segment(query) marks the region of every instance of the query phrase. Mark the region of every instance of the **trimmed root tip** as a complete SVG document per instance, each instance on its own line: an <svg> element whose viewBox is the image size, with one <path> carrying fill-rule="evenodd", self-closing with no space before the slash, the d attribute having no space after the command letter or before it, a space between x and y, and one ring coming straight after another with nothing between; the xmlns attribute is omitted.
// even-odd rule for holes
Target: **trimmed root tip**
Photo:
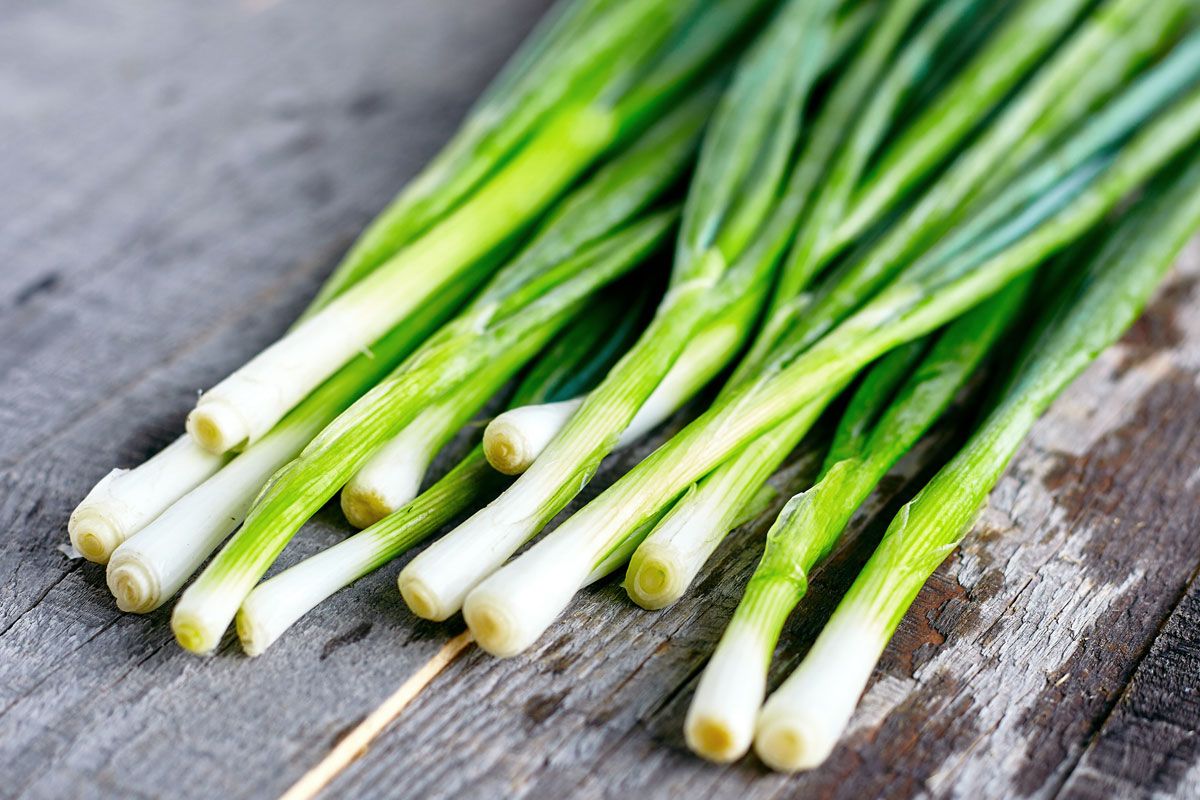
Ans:
<svg viewBox="0 0 1200 800"><path fill-rule="evenodd" d="M100 564L107 564L114 550L127 539L123 527L104 509L97 507L84 507L77 510L72 516L68 526L69 539L76 550L88 560Z"/></svg>
<svg viewBox="0 0 1200 800"><path fill-rule="evenodd" d="M346 485L340 495L340 504L344 515L349 523L359 529L366 529L393 513L396 509L390 507L389 503L377 493L370 491L364 491L352 485Z"/></svg>
<svg viewBox="0 0 1200 800"><path fill-rule="evenodd" d="M825 761L832 749L833 742L823 735L819 726L812 725L802 718L789 716L770 719L760 719L754 742L754 749L761 760L774 770L782 772L795 772L815 768Z"/></svg>
<svg viewBox="0 0 1200 800"><path fill-rule="evenodd" d="M224 454L249 439L249 427L244 418L232 405L218 399L200 403L187 417L186 429L197 444L215 454Z"/></svg>
<svg viewBox="0 0 1200 800"><path fill-rule="evenodd" d="M708 760L718 763L728 763L736 760L746 753L750 745L750 741L741 741L729 725L717 718L703 716L694 720L689 719L685 727L685 738L689 748L695 753Z"/></svg>
<svg viewBox="0 0 1200 800"><path fill-rule="evenodd" d="M492 604L481 602L472 603L468 601L464 608L464 616L468 626L478 645L487 652L496 657L510 657L516 655L523 649L517 644L518 627L515 621L508 613Z"/></svg>
<svg viewBox="0 0 1200 800"><path fill-rule="evenodd" d="M147 613L159 607L162 601L159 583L156 575L142 563L135 561L126 561L118 564L111 563L106 575L107 585L116 599L117 605L120 610L133 613Z"/></svg>
<svg viewBox="0 0 1200 800"><path fill-rule="evenodd" d="M679 579L680 572L677 561L670 552L659 548L650 549L643 547L635 555L631 561L625 585L627 593L632 601L646 610L660 610L676 602L682 595L687 586Z"/></svg>
<svg viewBox="0 0 1200 800"><path fill-rule="evenodd" d="M180 614L177 609L171 620L171 627L175 637L180 646L192 653L199 655L210 655L216 648L219 643L219 637L213 637L209 636L202 621L190 614Z"/></svg>
<svg viewBox="0 0 1200 800"><path fill-rule="evenodd" d="M406 575L402 572L398 579L399 590L406 604L415 615L424 619L440 622L448 618L455 611L446 609L436 594L422 580Z"/></svg>
<svg viewBox="0 0 1200 800"><path fill-rule="evenodd" d="M523 434L518 427L497 419L486 427L483 442L485 456L494 469L506 475L518 475L527 470L536 456Z"/></svg>
<svg viewBox="0 0 1200 800"><path fill-rule="evenodd" d="M256 623L253 616L243 607L238 613L235 620L235 629L244 653L248 656L253 657L261 655L273 642L276 637L272 637Z"/></svg>

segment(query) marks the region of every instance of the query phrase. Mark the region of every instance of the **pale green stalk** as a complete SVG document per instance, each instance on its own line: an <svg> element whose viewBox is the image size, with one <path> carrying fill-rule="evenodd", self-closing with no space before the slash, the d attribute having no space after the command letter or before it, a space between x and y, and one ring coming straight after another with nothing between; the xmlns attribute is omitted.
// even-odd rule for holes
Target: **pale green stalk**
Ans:
<svg viewBox="0 0 1200 800"><path fill-rule="evenodd" d="M493 496L507 482L488 466L480 447L474 447L466 457L422 494L370 527L293 566L257 586L243 602L237 616L237 630L244 650L251 656L260 654L294 623L330 595L390 561L431 536L482 497ZM514 394L513 404L524 404L573 395L599 379L635 334L640 313L636 305L632 314L611 298L588 307L539 357Z"/></svg>
<svg viewBox="0 0 1200 800"><path fill-rule="evenodd" d="M991 296L1099 223L1112 208L1183 150L1194 146L1200 131L1200 92L1194 91L1151 122L1115 154L1067 179L1057 195L1041 199L995 235L944 263L919 264L801 355L772 362L754 382L745 384L709 410L554 531L483 582L472 593L463 611L481 646L497 655L512 655L531 645L564 609L598 559L620 547L623 539L650 519L689 486L750 441L890 349L927 334ZM1008 243L996 253L996 241Z"/></svg>
<svg viewBox="0 0 1200 800"><path fill-rule="evenodd" d="M410 608L422 617L441 621L457 611L469 591L535 534L583 488L694 335L715 315L715 309L762 291L770 273L757 262L729 268L748 247L772 211L799 134L801 111L823 65L823 49L830 37L832 3L791 0L743 59L706 135L696 175L689 192L670 285L656 315L639 341L589 396L533 464L502 496L414 559L401 574L401 589Z"/></svg>
<svg viewBox="0 0 1200 800"><path fill-rule="evenodd" d="M765 694L768 667L785 620L806 592L812 568L831 551L849 520L888 471L934 424L976 372L1021 307L1029 284L1025 279L947 327L931 348L925 340L916 340L894 350L873 367L854 394L842 418L819 479L811 489L792 498L767 534L766 550L700 682L684 725L689 748L711 761L733 761L746 753L752 743L755 721Z"/></svg>
<svg viewBox="0 0 1200 800"><path fill-rule="evenodd" d="M772 768L789 771L815 767L828 756L846 725L884 647L925 581L961 540L1031 427L1063 389L1132 324L1188 239L1200 228L1200 159L1190 158L1149 191L1147 199L1120 223L1099 252L1082 265L1087 277L1076 283L1048 325L1035 336L1001 400L964 447L894 519L884 537L800 666L767 701L756 724L755 750Z"/></svg>
<svg viewBox="0 0 1200 800"><path fill-rule="evenodd" d="M642 81L658 79L663 45L677 32L696 28L698 15L713 13L706 3L665 0L625 1L611 12L623 23L586 26L585 39L596 38L597 50L572 46L565 57L580 62L568 97L547 102L552 111L519 138L520 145L494 172L434 224L326 306L200 398L188 421L189 431L202 446L219 453L257 439L322 380L473 264L523 233L596 161L660 116L727 48L740 31L729 29L684 49L686 56L675 69L676 83L655 97L636 94ZM531 83L528 90L540 98L558 81L571 79L554 71ZM514 107L514 114L526 113L530 104L523 101Z"/></svg>
<svg viewBox="0 0 1200 800"><path fill-rule="evenodd" d="M435 335L395 373L378 384L319 434L294 461L278 472L254 504L243 526L182 596L172 615L172 627L181 646L199 654L213 651L241 603L301 525L343 485L386 442L420 413L430 400L450 391L488 364L504 361L514 371L528 360L576 313L589 296L633 267L661 243L674 226L677 214L670 211L653 214L585 248L576 256L558 264L525 263L519 260L502 272L466 312Z"/></svg>

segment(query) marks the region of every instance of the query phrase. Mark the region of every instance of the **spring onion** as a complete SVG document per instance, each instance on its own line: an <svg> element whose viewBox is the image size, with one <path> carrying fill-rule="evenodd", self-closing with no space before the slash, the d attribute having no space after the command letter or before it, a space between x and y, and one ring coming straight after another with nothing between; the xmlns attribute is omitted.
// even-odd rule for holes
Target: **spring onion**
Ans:
<svg viewBox="0 0 1200 800"><path fill-rule="evenodd" d="M437 298L312 393L265 437L234 457L226 466L170 505L164 512L114 550L107 568L107 582L121 610L142 613L152 611L174 595L233 530L240 524L254 498L275 471L296 456L324 427L380 379L457 308L474 287L473 281L465 281Z"/></svg>
<svg viewBox="0 0 1200 800"><path fill-rule="evenodd" d="M715 33L698 24L696 17L719 12L725 5L665 0L625 1L586 28L606 57L588 60L562 77L572 79L561 105L525 137L520 148L460 204L390 258L200 398L188 421L188 430L202 446L221 453L264 435L287 411L330 374L482 258L526 230L590 165L666 111L740 32L735 28ZM665 69L675 81L652 96L639 91L642 81L660 82ZM660 51L680 33L677 57L667 59ZM540 91L535 80L530 91ZM742 3L752 10L756 3Z"/></svg>
<svg viewBox="0 0 1200 800"><path fill-rule="evenodd" d="M1194 146L1200 131L1200 91L1192 90L1144 125L1134 137L1094 163L1067 174L1056 193L1040 199L989 238L950 258L917 263L820 341L797 356L783 354L756 379L731 393L545 538L475 587L463 611L481 647L498 655L512 655L530 646L564 609L594 565L690 485L747 443L890 349L927 334L992 295L1083 235L1114 207L1184 149Z"/></svg>
<svg viewBox="0 0 1200 800"><path fill-rule="evenodd" d="M537 459L504 494L415 558L400 575L401 591L411 610L427 619L442 620L459 610L468 592L536 533L582 489L692 338L715 314L714 303L734 304L753 296L746 319L747 330L772 274L755 262L737 262L769 215L781 187L799 134L801 109L820 73L832 26L829 3L794 0L786 5L742 61L705 137L700 163L690 189L668 292L642 338L589 396Z"/></svg>
<svg viewBox="0 0 1200 800"><path fill-rule="evenodd" d="M865 169L867 154L874 149L894 110L901 88L914 82L947 32L972 3L947 3L905 46L857 123L853 122L900 38L924 4L913 0L892 4L834 87L832 96L815 121L811 139L795 170L793 183L779 208L789 216L802 218L792 251L782 269L763 329L750 352L740 363L729 386L760 369L783 329L797 324L796 311L803 305L801 293L814 273L809 255L830 232ZM624 583L632 600L647 609L660 609L678 600L725 535L734 528L734 515L744 499L756 492L797 445L841 387L832 387L831 391L749 445L683 496L634 554ZM824 167L833 159L835 163L818 186Z"/></svg>
<svg viewBox="0 0 1200 800"><path fill-rule="evenodd" d="M925 581L968 532L975 515L1035 422L1064 388L1132 324L1188 239L1200 226L1200 196L1194 189L1200 177L1200 160L1192 156L1177 169L1164 170L1164 180L1150 189L1145 200L1118 224L1096 256L1080 266L1086 274L1046 326L1033 339L1001 399L960 452L896 516L882 540L800 666L765 703L757 723L754 748L770 767L788 771L810 768L824 761L841 735L887 641Z"/></svg>
<svg viewBox="0 0 1200 800"><path fill-rule="evenodd" d="M489 467L478 445L442 478L406 505L359 533L287 569L256 587L246 598L237 614L236 628L244 650L252 656L261 654L292 624L330 595L387 563L435 533L479 498L493 494L506 482ZM587 389L586 380L597 380L620 353L620 345L636 332L638 309L621 317L622 307L611 301L594 304L559 337L540 357L516 391L512 402L520 406Z"/></svg>
<svg viewBox="0 0 1200 800"><path fill-rule="evenodd" d="M580 250L579 254L558 264L519 260L502 271L466 312L428 341L425 346L337 418L296 459L277 473L250 511L243 526L181 597L172 614L172 627L180 644L193 652L208 653L214 648L243 600L299 527L391 438L413 420L430 401L450 391L485 366L502 362L515 373L576 313L589 296L636 265L673 229L677 214L670 210L651 214Z"/></svg>
<svg viewBox="0 0 1200 800"><path fill-rule="evenodd" d="M767 669L785 620L807 590L810 571L830 551L853 514L896 461L908 451L943 413L1011 322L1026 293L1028 282L1020 282L950 325L931 348L920 339L891 351L867 374L846 409L816 485L790 500L767 535L765 553L701 680L685 721L685 733L689 748L712 761L732 761L744 755L752 744L755 722L765 694Z"/></svg>

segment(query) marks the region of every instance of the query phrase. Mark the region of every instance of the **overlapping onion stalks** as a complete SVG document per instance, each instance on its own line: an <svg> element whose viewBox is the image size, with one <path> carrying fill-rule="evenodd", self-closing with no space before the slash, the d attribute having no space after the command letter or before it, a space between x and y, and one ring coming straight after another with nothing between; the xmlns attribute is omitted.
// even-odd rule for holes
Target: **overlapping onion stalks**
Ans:
<svg viewBox="0 0 1200 800"><path fill-rule="evenodd" d="M1194 190L1200 177L1200 160L1193 154L1166 169L1141 202L1107 234L1102 247L1090 255L1084 248L1066 256L1064 267L1080 278L1069 282L1047 324L1031 338L1001 398L964 447L895 517L884 537L800 666L769 698L756 722L755 751L773 768L789 771L814 767L828 756L848 721L881 652L924 582L967 533L976 514L1031 428L1057 395L1132 324L1186 242L1200 227L1200 194Z"/></svg>
<svg viewBox="0 0 1200 800"><path fill-rule="evenodd" d="M894 349L872 368L855 391L841 420L815 486L789 500L767 535L765 553L700 682L684 727L690 749L711 760L730 761L745 755L752 743L755 722L765 694L767 670L785 620L808 589L808 577L814 565L830 552L851 517L892 466L923 436L971 379L1020 308L1029 284L1025 279L948 326L931 344L923 338Z"/></svg>
<svg viewBox="0 0 1200 800"><path fill-rule="evenodd" d="M629 538L691 484L730 457L740 448L892 348L927 334L988 298L1084 234L1181 151L1195 146L1200 130L1200 93L1191 64L1191 42L1184 42L1161 66L1107 103L1104 111L1078 125L1075 132L974 213L952 236L946 236L813 345L783 343L757 376L743 383L563 525L478 585L463 609L480 645L498 655L511 655L531 645L563 609L597 561L625 545ZM1175 76L1167 88L1158 84L1164 70ZM941 180L928 191L937 193Z"/></svg>
<svg viewBox="0 0 1200 800"><path fill-rule="evenodd" d="M690 187L668 292L643 336L588 397L530 467L501 496L416 557L400 574L400 588L409 607L421 617L442 621L458 610L469 591L534 535L581 490L681 354L689 340L708 322L735 310L739 335L747 336L770 283L773 263L754 254L752 245L771 214L786 179L800 128L801 114L825 62L823 52L834 40L836 2L798 0L785 4L741 62L706 135L698 168Z"/></svg>
<svg viewBox="0 0 1200 800"><path fill-rule="evenodd" d="M309 393L411 314L452 284L479 280L503 262L503 251L557 195L604 152L638 134L740 44L759 24L771 0L648 0L563 0L528 40L473 109L448 145L375 221L352 248L284 342L253 362L256 366L222 383L219 391L209 392L189 421L195 437L183 437L135 470L114 470L100 482L73 513L68 528L73 545L88 559L105 564L114 549L226 464L239 446L262 437ZM382 266L385 275L332 311L327 306Z"/></svg>
<svg viewBox="0 0 1200 800"><path fill-rule="evenodd" d="M837 221L864 217L862 209L882 203L860 185L868 156L879 143L906 90L910 92L928 70L932 56L980 10L972 3L940 5L888 64L888 52L922 4L893 3L819 117L808 163L819 166L834 160L804 216L766 322L751 353L742 360L729 388L759 371L773 348L785 346L799 353L899 271L930 242L936 242L973 206L986 205L990 211L958 229L940 251L950 253L1036 196L1035 183L1044 190L1059 172L1053 161L997 202L986 189L1006 181L1117 87L1179 31L1183 5L1164 3L1147 12L1135 0L1116 0L1085 20L1070 40L999 115L950 165L943 177L874 242L866 244L811 293L801 291L841 247L847 235ZM632 599L647 608L660 608L677 600L731 527L729 515L737 500L755 491L796 446L835 391L831 391L721 465L680 501L633 557L626 585ZM949 100L956 111L996 90L994 82L1014 81L1013 63L1002 58L1016 38L1031 51L1025 58L1044 51L1079 11L1063 4L1043 12L1029 4L1019 7L988 48L975 58L909 130L922 132L917 138L906 132L871 173L870 186L893 186L893 193L922 175L914 166L935 164L934 154L946 154L967 131L956 124L938 126ZM1091 126L1097 137L1117 138L1128 133L1130 123L1119 118L1144 113L1180 83L1179 73L1190 68L1190 59L1178 51L1173 59L1181 70L1158 70L1159 90L1147 90L1104 111L1111 124ZM881 81L840 153L836 149L851 118L865 102L864 90ZM1038 36L1020 36L1034 15L1050 26ZM921 157L896 157L917 149ZM989 69L986 64L999 58L1004 63ZM1062 86L1075 86L1064 100ZM1077 149L1099 146L1086 140ZM1092 64L1105 53L1101 69ZM977 85L988 80L989 92Z"/></svg>
<svg viewBox="0 0 1200 800"><path fill-rule="evenodd" d="M203 395L188 420L188 430L202 446L218 454L258 439L322 381L477 262L524 232L588 167L670 108L731 45L757 12L759 2L650 0L643 2L593 2L567 15L567 33L552 29L543 45L506 76L443 156L385 214L385 218L354 251L345 274L358 277L358 264L384 260L278 341ZM719 29L704 21L715 15L728 23Z"/></svg>
<svg viewBox="0 0 1200 800"><path fill-rule="evenodd" d="M242 528L182 596L173 613L172 624L180 643L191 651L208 652L215 646L243 599L301 525L417 416L492 368L511 376L568 322L590 295L632 268L657 248L664 236L675 229L676 210L646 210L679 179L692 160L710 102L703 93L682 104L572 194L551 215L543 229L513 262L500 271L459 317L447 324L399 367L333 421L296 458L274 476L249 513Z"/></svg>
<svg viewBox="0 0 1200 800"><path fill-rule="evenodd" d="M287 569L256 587L246 598L237 614L237 631L245 653L258 656L300 617L337 591L387 563L430 536L482 498L493 496L508 482L489 466L479 445L425 491L359 533ZM591 305L543 352L517 388L511 403L521 405L574 396L600 377L630 342L639 322L636 305L632 314L612 297Z"/></svg>

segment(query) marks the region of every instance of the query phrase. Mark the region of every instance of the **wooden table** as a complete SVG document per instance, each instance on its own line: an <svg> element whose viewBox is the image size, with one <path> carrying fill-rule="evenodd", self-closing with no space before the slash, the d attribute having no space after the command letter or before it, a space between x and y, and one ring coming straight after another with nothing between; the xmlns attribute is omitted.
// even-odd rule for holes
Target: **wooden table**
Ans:
<svg viewBox="0 0 1200 800"><path fill-rule="evenodd" d="M0 797L241 798L278 796L461 628L416 622L397 598L392 565L319 607L257 661L242 657L232 639L207 661L184 653L171 641L166 610L143 617L117 613L99 567L71 557L64 545L66 515L111 466L139 463L174 437L197 390L213 383L283 331L356 232L430 155L545 6L547 0L204 0L7 0L0 13L0 529ZM1141 323L1056 404L1004 478L977 530L925 588L879 667L845 742L823 768L802 777L774 776L752 759L724 768L690 757L679 730L695 679L741 591L769 516L730 538L686 600L658 615L633 608L613 583L586 592L528 656L501 662L471 650L438 677L367 755L332 784L328 797L1015 797L1200 797L1200 423L1200 255L1194 247ZM917 468L909 463L886 487L785 631L778 670L787 669L806 648ZM328 509L288 549L288 564L340 539L347 527Z"/></svg>

